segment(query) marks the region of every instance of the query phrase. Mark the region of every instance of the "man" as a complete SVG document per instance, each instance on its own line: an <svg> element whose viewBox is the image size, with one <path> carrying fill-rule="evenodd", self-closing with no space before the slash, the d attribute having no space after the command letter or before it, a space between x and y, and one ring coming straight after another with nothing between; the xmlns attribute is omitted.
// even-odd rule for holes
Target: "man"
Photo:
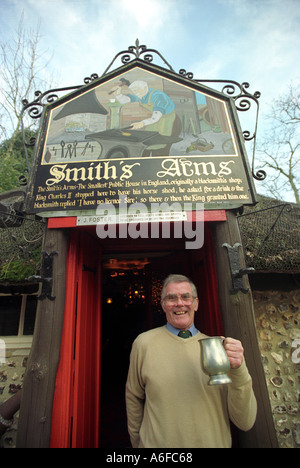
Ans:
<svg viewBox="0 0 300 468"><path fill-rule="evenodd" d="M149 88L145 81L137 80L132 83L127 89L128 95L122 94L122 86L115 87L110 93L123 105L132 102L139 102L142 107L148 111L151 115L150 117L141 121L132 123L130 128L134 130L141 130L152 131L160 133L161 135L170 136L174 134L174 123L176 118L175 105L168 95L162 91ZM163 155L168 154L171 145L158 144L147 147L147 154L152 151L152 155L161 155L158 150L165 149L162 153Z"/></svg>
<svg viewBox="0 0 300 468"><path fill-rule="evenodd" d="M140 334L133 344L126 387L126 402L129 434L133 448L171 448L216 447L223 448L231 446L231 439L229 418L240 429L246 431L252 428L256 418L256 401L252 388L252 381L244 361L242 344L237 340L230 338L225 338L224 345L231 367L229 375L233 382L228 385L208 386L209 376L205 374L201 366L201 349L199 341L207 336L195 329L194 316L198 308L198 300L195 286L187 277L179 275L169 275L163 286L161 300L162 307L166 315L167 325ZM177 334L181 331L190 336L187 340Z"/></svg>

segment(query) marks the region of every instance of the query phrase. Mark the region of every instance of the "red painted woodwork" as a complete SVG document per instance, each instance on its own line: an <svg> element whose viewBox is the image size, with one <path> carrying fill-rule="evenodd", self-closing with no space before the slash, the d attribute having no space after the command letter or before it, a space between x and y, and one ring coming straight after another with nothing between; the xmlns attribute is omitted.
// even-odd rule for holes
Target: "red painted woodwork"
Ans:
<svg viewBox="0 0 300 468"><path fill-rule="evenodd" d="M60 217L58 218L49 218L48 221L48 227L49 229L68 228L76 227L77 223L77 217Z"/></svg>
<svg viewBox="0 0 300 468"><path fill-rule="evenodd" d="M100 412L101 356L101 275L102 251L111 252L112 242L107 239L107 244L83 229L71 229L66 274L66 292L65 313L61 347L61 357L57 374L52 419L51 448L86 448L99 446ZM167 274L180 272L192 278L198 289L200 306L195 318L197 328L209 335L223 335L223 330L217 295L217 277L214 254L214 246L209 223L205 223L204 248L196 250L185 250L183 241L175 243L170 240L164 247L174 251L170 256L151 260L148 270ZM116 252L140 251L144 252L159 251L162 243L163 239L143 240L142 246L136 242L136 251L127 240L122 243L115 239L114 248ZM151 305L149 300L148 327L152 327Z"/></svg>
<svg viewBox="0 0 300 468"><path fill-rule="evenodd" d="M210 211L206 211L202 212L196 211L187 212L187 217L188 221L200 221L211 222L222 221L226 221L227 217L226 216L226 211L224 210L212 210Z"/></svg>
<svg viewBox="0 0 300 468"><path fill-rule="evenodd" d="M100 248L97 242L87 233L80 233L74 230L71 235L68 256L65 314L61 348L61 357L57 375L52 418L51 448L88 448L98 447L99 439L100 405L100 370L101 348L101 293L100 289L101 281L101 263Z"/></svg>
<svg viewBox="0 0 300 468"><path fill-rule="evenodd" d="M78 235L74 232L70 240L68 252L66 274L66 294L63 329L61 345L61 352L60 361L57 373L54 399L52 416L51 447L58 448L69 448L71 440L71 432L73 413L73 385L74 363L74 358L73 354L76 324L75 320L76 316L77 300L78 258L79 253L78 248Z"/></svg>
<svg viewBox="0 0 300 468"><path fill-rule="evenodd" d="M218 288L217 282L222 280L222 278L217 279L217 275L213 240L209 225L205 225L204 239L204 268L199 268L197 272L198 283L202 284L201 292L202 294L201 300L202 310L199 310L201 316L201 320L199 326L204 333L210 336L219 336L224 334L218 298Z"/></svg>

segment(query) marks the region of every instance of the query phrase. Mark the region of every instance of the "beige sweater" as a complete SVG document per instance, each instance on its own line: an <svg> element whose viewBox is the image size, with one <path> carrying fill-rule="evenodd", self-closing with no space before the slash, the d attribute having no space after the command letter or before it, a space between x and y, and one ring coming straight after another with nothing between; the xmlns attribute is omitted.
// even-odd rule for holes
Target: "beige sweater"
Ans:
<svg viewBox="0 0 300 468"><path fill-rule="evenodd" d="M226 385L208 386L208 376L202 371L200 339L207 336L199 333L188 339L183 339L171 333L163 326L144 333L138 336L133 344L126 387L126 402L129 434L133 448L182 448L205 447L231 447L231 438L229 418L239 428L245 431L252 427L256 418L256 401L252 388L252 380L244 363L237 369L231 369L229 374L233 384Z"/></svg>

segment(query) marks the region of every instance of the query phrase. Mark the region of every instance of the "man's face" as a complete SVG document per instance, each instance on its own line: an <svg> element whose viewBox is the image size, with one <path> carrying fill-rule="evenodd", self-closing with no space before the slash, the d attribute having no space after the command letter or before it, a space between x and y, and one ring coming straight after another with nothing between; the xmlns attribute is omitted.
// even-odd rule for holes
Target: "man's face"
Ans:
<svg viewBox="0 0 300 468"><path fill-rule="evenodd" d="M166 289L165 296L161 303L163 309L166 315L167 321L176 328L182 330L186 330L191 327L194 322L194 317L195 313L198 309L198 299L192 297L193 295L191 285L187 282L174 283L169 284Z"/></svg>

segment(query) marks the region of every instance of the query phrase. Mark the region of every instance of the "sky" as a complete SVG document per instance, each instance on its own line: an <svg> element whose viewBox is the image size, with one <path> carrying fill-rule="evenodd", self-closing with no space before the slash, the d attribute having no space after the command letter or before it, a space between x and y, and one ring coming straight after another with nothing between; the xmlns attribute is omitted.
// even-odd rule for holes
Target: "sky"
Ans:
<svg viewBox="0 0 300 468"><path fill-rule="evenodd" d="M135 44L136 39L149 48L158 50L177 73L182 68L193 73L195 79L220 79L251 83L248 92L261 92L258 133L258 138L264 135L266 118L273 100L287 91L288 84L299 83L300 75L299 45L300 39L300 0L0 0L1 11L0 24L0 42L7 41L14 35L23 11L25 26L34 30L39 23L41 36L40 46L51 59L45 71L58 87L83 84L83 78L94 73L101 75L117 53ZM246 130L243 124L254 128L254 116L240 113L242 129Z"/></svg>

